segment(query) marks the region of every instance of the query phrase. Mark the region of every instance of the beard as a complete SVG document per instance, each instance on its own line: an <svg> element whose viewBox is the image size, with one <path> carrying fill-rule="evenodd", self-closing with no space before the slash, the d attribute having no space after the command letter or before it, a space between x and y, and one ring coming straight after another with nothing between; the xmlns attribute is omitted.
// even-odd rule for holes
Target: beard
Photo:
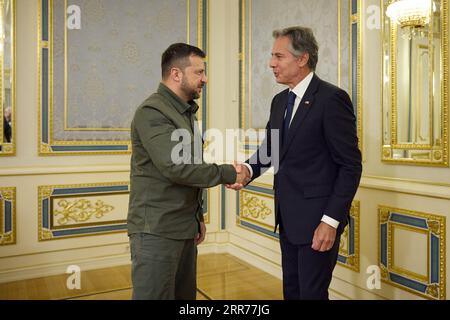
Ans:
<svg viewBox="0 0 450 320"><path fill-rule="evenodd" d="M196 87L195 89L192 85L191 87L188 82L183 77L181 84L181 89L185 95L190 99L188 100L194 100L200 98L200 94L198 92Z"/></svg>

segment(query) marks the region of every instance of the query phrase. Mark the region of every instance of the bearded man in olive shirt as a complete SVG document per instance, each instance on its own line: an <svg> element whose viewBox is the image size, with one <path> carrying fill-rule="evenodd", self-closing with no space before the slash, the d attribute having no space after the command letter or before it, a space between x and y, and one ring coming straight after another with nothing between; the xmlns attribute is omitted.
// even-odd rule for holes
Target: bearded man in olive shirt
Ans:
<svg viewBox="0 0 450 320"><path fill-rule="evenodd" d="M132 266L133 299L183 299L196 300L196 277L197 245L204 240L206 231L202 211L202 189L222 184L227 184L246 180L242 173L237 174L234 166L203 163L202 148L202 140L195 122L198 105L193 101L199 98L202 88L207 81L205 73L204 54L199 48L178 42L170 46L162 55L162 80L157 91L147 99L138 107L131 125L132 154L131 163L131 186L127 226L130 242ZM181 153L179 137L183 137Z"/></svg>

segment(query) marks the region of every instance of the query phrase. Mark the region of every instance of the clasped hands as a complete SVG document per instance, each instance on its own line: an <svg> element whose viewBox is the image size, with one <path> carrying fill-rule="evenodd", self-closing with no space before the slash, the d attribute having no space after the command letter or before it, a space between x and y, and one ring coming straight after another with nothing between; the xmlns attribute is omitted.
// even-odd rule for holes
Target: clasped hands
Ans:
<svg viewBox="0 0 450 320"><path fill-rule="evenodd" d="M238 191L240 190L251 181L251 177L249 169L245 166L246 165L234 163L233 165L235 169L237 174L236 181L234 184L228 184L225 186L229 189L230 189Z"/></svg>

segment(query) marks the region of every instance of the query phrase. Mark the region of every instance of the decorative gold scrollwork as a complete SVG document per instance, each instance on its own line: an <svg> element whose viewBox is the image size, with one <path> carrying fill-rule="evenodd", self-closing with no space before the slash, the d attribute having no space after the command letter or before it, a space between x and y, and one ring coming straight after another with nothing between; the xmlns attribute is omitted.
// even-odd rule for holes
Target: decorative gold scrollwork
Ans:
<svg viewBox="0 0 450 320"><path fill-rule="evenodd" d="M339 247L339 251L342 251L346 249L344 247L346 243L347 242L342 240L344 239L348 239L349 230L348 229L348 225L344 230L341 236L341 241Z"/></svg>
<svg viewBox="0 0 450 320"><path fill-rule="evenodd" d="M53 233L49 230L44 228L43 227L41 231L41 235L40 239L43 240L49 240L53 238Z"/></svg>
<svg viewBox="0 0 450 320"><path fill-rule="evenodd" d="M39 190L40 191L40 195L43 199L48 198L52 195L53 191L53 188L51 187L40 187Z"/></svg>
<svg viewBox="0 0 450 320"><path fill-rule="evenodd" d="M3 245L12 243L14 241L12 232L8 232L10 233L1 234L0 232L0 246Z"/></svg>
<svg viewBox="0 0 450 320"><path fill-rule="evenodd" d="M436 284L432 284L428 286L427 285L426 294L432 296L434 298L438 299L439 297L439 286Z"/></svg>
<svg viewBox="0 0 450 320"><path fill-rule="evenodd" d="M57 220L59 225L67 225L71 221L79 223L81 222L85 222L91 219L94 214L97 219L101 218L113 210L115 210L113 206L106 204L103 201L99 200L94 203L91 201L85 199L81 199L73 202L66 200L60 200L57 205L63 210L55 210L54 215L57 216L63 216Z"/></svg>
<svg viewBox="0 0 450 320"><path fill-rule="evenodd" d="M389 211L390 210L380 209L380 223L383 224L387 223L389 221L391 214Z"/></svg>
<svg viewBox="0 0 450 320"><path fill-rule="evenodd" d="M440 151L435 151L434 154L434 159L437 160L441 160L442 158L442 152Z"/></svg>
<svg viewBox="0 0 450 320"><path fill-rule="evenodd" d="M272 210L266 205L265 201L258 199L258 197L249 194L243 191L242 196L242 201L241 205L243 217L248 217L250 216L255 219L261 219L265 220L267 216L272 215Z"/></svg>
<svg viewBox="0 0 450 320"><path fill-rule="evenodd" d="M388 280L388 274L389 274L387 269L384 265L380 265L381 277L382 279L387 280Z"/></svg>
<svg viewBox="0 0 450 320"><path fill-rule="evenodd" d="M0 199L2 199L8 201L13 201L13 191L15 191L11 188L3 188L0 192Z"/></svg>
<svg viewBox="0 0 450 320"><path fill-rule="evenodd" d="M438 235L440 234L440 223L438 221L434 220L427 219L427 223L430 231L435 234Z"/></svg>
<svg viewBox="0 0 450 320"><path fill-rule="evenodd" d="M347 261L346 261L348 265L353 266L355 265L355 257L353 256L349 256L348 258L347 256Z"/></svg>

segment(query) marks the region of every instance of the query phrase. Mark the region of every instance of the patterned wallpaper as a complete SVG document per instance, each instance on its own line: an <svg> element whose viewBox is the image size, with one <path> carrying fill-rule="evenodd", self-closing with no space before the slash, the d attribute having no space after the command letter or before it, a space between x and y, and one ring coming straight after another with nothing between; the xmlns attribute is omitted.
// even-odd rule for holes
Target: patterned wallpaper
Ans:
<svg viewBox="0 0 450 320"><path fill-rule="evenodd" d="M157 0L69 0L67 5L75 4L81 8L81 30L65 30L65 1L59 0L53 2L54 54L54 80L53 131L55 140L129 140L128 130L135 110L139 104L155 90L160 80L160 63L161 53L173 42L187 42L188 19L187 0L162 1ZM189 14L190 43L197 45L197 1L189 1L190 7ZM65 67L67 75L67 82L65 85Z"/></svg>
<svg viewBox="0 0 450 320"><path fill-rule="evenodd" d="M334 84L338 84L338 44L337 40L338 30L338 1L322 0L284 0L280 1L264 0L244 0L247 12L245 18L247 43L251 36L251 52L249 52L249 43L246 48L247 53L246 68L251 71L250 94L247 87L246 96L251 98L251 123L247 124L250 128L264 128L267 122L272 96L285 88L277 84L269 67L269 60L273 42L272 30L297 25L311 27L319 44L319 60L317 68L317 73L321 78ZM249 67L249 53L251 57L251 67ZM248 120L248 107L246 116Z"/></svg>

